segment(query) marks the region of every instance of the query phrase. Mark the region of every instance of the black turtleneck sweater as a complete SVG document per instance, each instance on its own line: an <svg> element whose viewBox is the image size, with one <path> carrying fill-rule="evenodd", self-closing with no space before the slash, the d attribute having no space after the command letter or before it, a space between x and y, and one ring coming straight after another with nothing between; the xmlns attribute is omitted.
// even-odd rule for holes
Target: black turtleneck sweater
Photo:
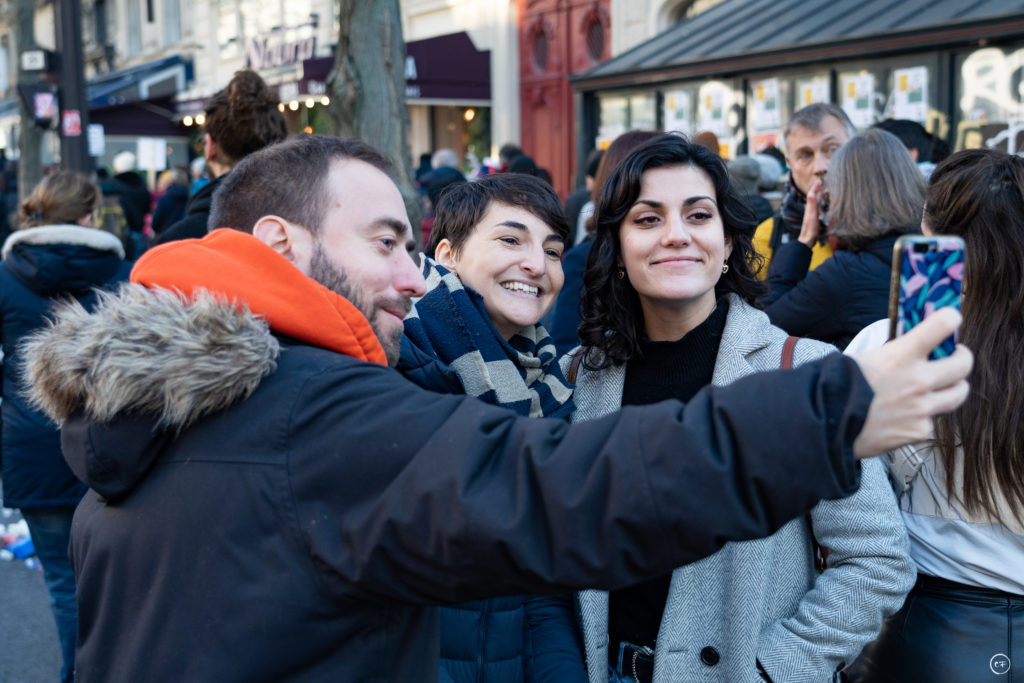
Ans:
<svg viewBox="0 0 1024 683"><path fill-rule="evenodd" d="M641 344L641 355L627 362L622 399L623 406L649 404L672 398L688 401L702 388L710 384L728 310L728 300L723 298L709 317L679 340L668 342L656 342L645 339ZM618 654L618 643L622 641L654 647L669 589L671 574L667 574L611 593L609 599L609 657L614 665ZM645 495L641 490L636 495Z"/></svg>

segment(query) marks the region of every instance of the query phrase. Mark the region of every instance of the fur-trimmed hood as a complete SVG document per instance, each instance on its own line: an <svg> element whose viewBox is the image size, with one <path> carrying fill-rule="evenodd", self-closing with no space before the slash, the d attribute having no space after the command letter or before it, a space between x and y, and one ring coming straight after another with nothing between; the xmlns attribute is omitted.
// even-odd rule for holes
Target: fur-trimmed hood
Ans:
<svg viewBox="0 0 1024 683"><path fill-rule="evenodd" d="M8 237L1 251L4 266L22 285L41 297L51 298L63 295L84 296L92 289L127 277L127 267L124 263L124 250L119 238L102 230L74 225L48 225L18 230Z"/></svg>
<svg viewBox="0 0 1024 683"><path fill-rule="evenodd" d="M120 240L113 234L100 229L68 224L50 225L22 229L11 233L4 243L0 254L0 258L7 259L13 248L18 244L41 245L55 245L62 244L83 246L100 251L109 251L115 253L122 260L125 256L124 248Z"/></svg>
<svg viewBox="0 0 1024 683"><path fill-rule="evenodd" d="M100 293L92 314L74 300L56 308L53 323L28 337L22 347L30 401L62 426L70 417L85 417L68 421L63 438L82 444L88 440L80 431L95 423L116 423L116 428L102 430L96 438L113 442L108 447L64 448L65 457L76 476L107 498L116 498L137 486L161 451L160 443L205 415L220 411L252 394L264 378L275 370L280 347L265 321L244 307L202 291L190 299L170 290L125 284L118 293Z"/></svg>
<svg viewBox="0 0 1024 683"><path fill-rule="evenodd" d="M264 321L246 308L204 291L190 300L173 291L126 283L117 294L101 293L92 313L75 301L62 304L54 311L54 323L26 338L22 347L31 401L60 425L71 413L84 412L89 419L105 423L123 412L153 415L159 427L180 430L206 414L221 410L251 394L263 378L275 369L280 346Z"/></svg>

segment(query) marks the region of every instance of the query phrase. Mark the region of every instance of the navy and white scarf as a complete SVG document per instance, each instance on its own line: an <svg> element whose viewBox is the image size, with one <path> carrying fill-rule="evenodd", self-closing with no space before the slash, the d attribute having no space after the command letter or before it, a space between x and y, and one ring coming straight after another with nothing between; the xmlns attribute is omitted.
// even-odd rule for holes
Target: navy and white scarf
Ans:
<svg viewBox="0 0 1024 683"><path fill-rule="evenodd" d="M423 272L426 282L426 294L415 302L405 321L405 335L420 349L433 355L458 374L466 393L493 404L505 406L524 416L565 418L571 413L573 389L562 373L556 359L556 348L542 325L527 326L506 342L492 323L480 294L464 286L457 275L424 256Z"/></svg>

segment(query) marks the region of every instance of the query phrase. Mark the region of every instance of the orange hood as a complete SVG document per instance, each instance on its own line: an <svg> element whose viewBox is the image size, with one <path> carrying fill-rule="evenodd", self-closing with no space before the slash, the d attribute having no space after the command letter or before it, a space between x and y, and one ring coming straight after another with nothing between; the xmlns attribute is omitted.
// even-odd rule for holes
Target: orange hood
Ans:
<svg viewBox="0 0 1024 683"><path fill-rule="evenodd" d="M131 271L130 281L149 287L176 290L189 297L203 289L244 304L253 312L265 318L273 331L313 345L329 349L361 360L387 365L384 351L365 316L346 299L306 276L284 257L251 235L232 229L217 229L203 238L171 242L154 248L143 254Z"/></svg>

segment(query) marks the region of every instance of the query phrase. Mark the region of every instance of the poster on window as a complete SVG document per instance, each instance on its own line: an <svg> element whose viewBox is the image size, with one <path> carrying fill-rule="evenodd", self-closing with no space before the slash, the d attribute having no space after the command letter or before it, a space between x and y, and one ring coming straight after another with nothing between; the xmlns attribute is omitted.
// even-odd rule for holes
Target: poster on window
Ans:
<svg viewBox="0 0 1024 683"><path fill-rule="evenodd" d="M146 170L161 171L167 169L167 160L168 150L166 140L162 138L158 138L140 137L137 142L137 148L136 152L137 160L137 165L140 170Z"/></svg>
<svg viewBox="0 0 1024 683"><path fill-rule="evenodd" d="M874 121L873 103L875 87L873 74L856 74L842 77L841 89L842 93L842 107L857 128L866 128L871 126Z"/></svg>
<svg viewBox="0 0 1024 683"><path fill-rule="evenodd" d="M928 82L928 76L927 67L911 67L913 68L898 69L893 72L894 82L892 117L896 119L905 119L923 123L927 120L928 106L927 90Z"/></svg>
<svg viewBox="0 0 1024 683"><path fill-rule="evenodd" d="M829 80L826 78L820 78L799 82L797 86L797 109L816 103L826 103L830 102L830 93Z"/></svg>
<svg viewBox="0 0 1024 683"><path fill-rule="evenodd" d="M727 136L727 129L725 113L724 93L720 90L702 94L699 106L699 127L701 131L711 132L720 138Z"/></svg>
<svg viewBox="0 0 1024 683"><path fill-rule="evenodd" d="M688 134L692 133L691 108L692 103L690 93L686 91L673 91L664 93L664 128L666 132L678 131Z"/></svg>
<svg viewBox="0 0 1024 683"><path fill-rule="evenodd" d="M780 106L780 88L778 79L773 78L755 82L752 87L754 108L753 125L755 130L761 131L779 128L782 124Z"/></svg>

